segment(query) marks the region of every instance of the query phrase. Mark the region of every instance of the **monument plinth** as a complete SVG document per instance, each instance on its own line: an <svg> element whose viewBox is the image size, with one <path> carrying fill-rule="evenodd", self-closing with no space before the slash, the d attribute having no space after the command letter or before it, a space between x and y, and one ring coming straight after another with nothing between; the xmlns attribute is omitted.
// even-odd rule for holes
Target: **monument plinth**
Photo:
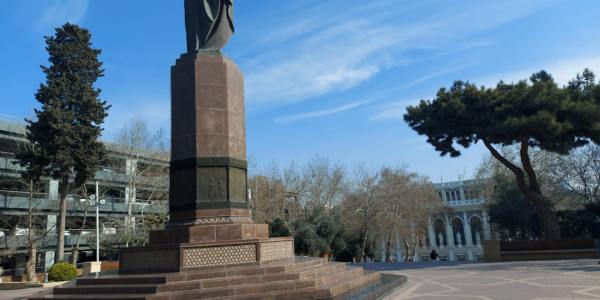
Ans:
<svg viewBox="0 0 600 300"><path fill-rule="evenodd" d="M169 211L170 218L165 230L150 232L150 245L146 247L122 249L120 253L120 273L171 272L214 266L249 264L293 256L293 238L268 239L268 224L255 224L248 206L244 98L244 84L243 77L237 65L217 51L200 51L182 55L171 69L172 120Z"/></svg>
<svg viewBox="0 0 600 300"><path fill-rule="evenodd" d="M183 54L171 71L172 77L172 126L171 145L172 151L170 175L170 198L169 209L172 215L169 226L222 222L226 223L251 222L247 199L247 175L244 99L244 84L243 77L239 69L232 61L216 51Z"/></svg>
<svg viewBox="0 0 600 300"><path fill-rule="evenodd" d="M169 221L165 229L151 232L148 247L122 249L120 253L120 273L171 272L214 266L248 264L293 256L293 238L268 239L268 224L254 224L248 205L244 96L244 83L243 76L236 64L218 51L198 51L181 55L171 70L172 121L170 179Z"/></svg>

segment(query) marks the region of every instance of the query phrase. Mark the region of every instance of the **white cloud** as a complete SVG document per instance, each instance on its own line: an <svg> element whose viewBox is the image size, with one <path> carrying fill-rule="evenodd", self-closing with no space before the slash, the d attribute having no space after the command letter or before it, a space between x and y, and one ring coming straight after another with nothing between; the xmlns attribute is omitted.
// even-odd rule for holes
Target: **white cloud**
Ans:
<svg viewBox="0 0 600 300"><path fill-rule="evenodd" d="M557 83L564 85L576 76L577 73L581 73L585 68L589 68L598 75L600 75L600 55L591 55L582 57L541 62L528 67L513 71L497 74L486 75L481 78L471 78L470 81L479 85L483 85L487 87L491 87L496 85L501 80L505 82L516 82L520 80L527 80L532 74L541 70L545 70L551 74Z"/></svg>
<svg viewBox="0 0 600 300"><path fill-rule="evenodd" d="M551 73L558 84L564 85L574 78L577 73L581 73L585 68L589 68L600 76L600 55L593 55L585 57L579 57L572 59L566 59L549 62L544 62L536 64L514 71L498 74L493 74L475 78L465 78L469 81L479 85L483 85L487 87L493 87L501 80L507 82L516 82L520 80L527 79L535 72L542 70L546 70L547 72ZM402 120L408 106L417 104L422 99L432 99L432 96L417 99L407 100L384 104L377 108L377 112L369 119L373 121ZM435 74L445 74L449 73L454 69L458 70L461 68L452 68L431 74L415 80L413 82L419 83Z"/></svg>
<svg viewBox="0 0 600 300"><path fill-rule="evenodd" d="M298 114L283 116L275 119L275 123L290 123L312 118L315 118L327 116L347 111L365 105L371 101L358 101L336 107L325 109L317 111L307 112Z"/></svg>
<svg viewBox="0 0 600 300"><path fill-rule="evenodd" d="M408 106L417 104L421 99L427 99L426 97L424 98L405 100L399 101L382 105L378 109L378 111L368 120L373 121L381 121L398 120L402 120Z"/></svg>
<svg viewBox="0 0 600 300"><path fill-rule="evenodd" d="M458 5L441 5L422 1L408 2L401 5L395 0L368 1L350 5L342 0L318 5L319 9L297 11L294 17L281 21L281 29L257 41L258 47L264 49L263 55L251 59L247 65L247 99L252 106L279 105L302 101L333 92L355 87L375 77L386 70L408 62L401 57L405 51L415 48L427 48L446 53L490 45L492 41L480 39L469 43L468 38L482 31L487 30L532 13L556 1L514 1L465 3ZM421 14L422 18L408 17Z"/></svg>
<svg viewBox="0 0 600 300"><path fill-rule="evenodd" d="M76 23L80 23L87 12L90 2L90 0L46 0L46 4L43 8L43 13L37 21L36 26L37 24L38 29L45 29L57 27L67 22Z"/></svg>

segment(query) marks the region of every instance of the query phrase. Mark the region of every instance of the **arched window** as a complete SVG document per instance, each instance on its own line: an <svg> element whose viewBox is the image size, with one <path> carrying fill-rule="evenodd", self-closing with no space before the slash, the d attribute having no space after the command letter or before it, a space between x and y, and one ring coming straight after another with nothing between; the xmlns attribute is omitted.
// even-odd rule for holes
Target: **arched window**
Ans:
<svg viewBox="0 0 600 300"><path fill-rule="evenodd" d="M470 218L470 223L472 239L474 245L480 245L482 240L483 240L483 232L482 219L478 216L474 216Z"/></svg>
<svg viewBox="0 0 600 300"><path fill-rule="evenodd" d="M440 220L439 218L434 220L433 224L435 236L435 244L438 246L443 246L447 245L447 240L445 232L446 232L445 227L445 223L441 218Z"/></svg>
<svg viewBox="0 0 600 300"><path fill-rule="evenodd" d="M466 243L464 229L464 225L462 219L458 217L454 217L451 222L453 231L454 244L457 245L465 245Z"/></svg>

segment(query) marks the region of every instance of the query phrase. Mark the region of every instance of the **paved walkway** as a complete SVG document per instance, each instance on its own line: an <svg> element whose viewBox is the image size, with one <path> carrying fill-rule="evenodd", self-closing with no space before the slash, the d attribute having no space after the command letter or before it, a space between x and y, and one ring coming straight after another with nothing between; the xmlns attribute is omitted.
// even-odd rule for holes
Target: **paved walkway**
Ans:
<svg viewBox="0 0 600 300"><path fill-rule="evenodd" d="M470 264L434 263L390 264L367 264L364 268L382 271L386 273L397 273L407 275L409 279L407 285L389 297L390 300L411 299L445 299L522 300L600 299L600 266L597 260L564 260L560 261L515 262L505 263L474 263Z"/></svg>
<svg viewBox="0 0 600 300"><path fill-rule="evenodd" d="M50 288L43 289L45 288L27 288L29 289L13 290L0 290L0 300L5 300L22 299L26 297L28 297L38 293L42 291L48 290Z"/></svg>

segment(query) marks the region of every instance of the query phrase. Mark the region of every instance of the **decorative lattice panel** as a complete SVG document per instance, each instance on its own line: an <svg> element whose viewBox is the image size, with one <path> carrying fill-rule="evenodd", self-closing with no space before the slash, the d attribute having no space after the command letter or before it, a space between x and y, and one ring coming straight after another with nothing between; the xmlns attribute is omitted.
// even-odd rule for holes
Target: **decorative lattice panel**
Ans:
<svg viewBox="0 0 600 300"><path fill-rule="evenodd" d="M199 218L195 220L194 224L198 225L215 224L223 224L241 222L251 223L252 219L249 217L237 217L233 216L231 217L205 217Z"/></svg>
<svg viewBox="0 0 600 300"><path fill-rule="evenodd" d="M270 260L290 257L294 257L293 241L279 241L277 242L269 242L261 244L260 253L261 261L265 261Z"/></svg>
<svg viewBox="0 0 600 300"><path fill-rule="evenodd" d="M256 252L256 244L246 244L242 245L237 245L213 247L192 248L184 249L183 254L184 259L183 268L194 268L210 266L230 265L235 264L251 263L257 261Z"/></svg>
<svg viewBox="0 0 600 300"><path fill-rule="evenodd" d="M135 252L125 252L121 253L121 261L124 262L124 269L129 270L147 270L155 268L158 269L163 269L176 268L179 264L179 256L178 249L169 249L167 250L150 250Z"/></svg>

